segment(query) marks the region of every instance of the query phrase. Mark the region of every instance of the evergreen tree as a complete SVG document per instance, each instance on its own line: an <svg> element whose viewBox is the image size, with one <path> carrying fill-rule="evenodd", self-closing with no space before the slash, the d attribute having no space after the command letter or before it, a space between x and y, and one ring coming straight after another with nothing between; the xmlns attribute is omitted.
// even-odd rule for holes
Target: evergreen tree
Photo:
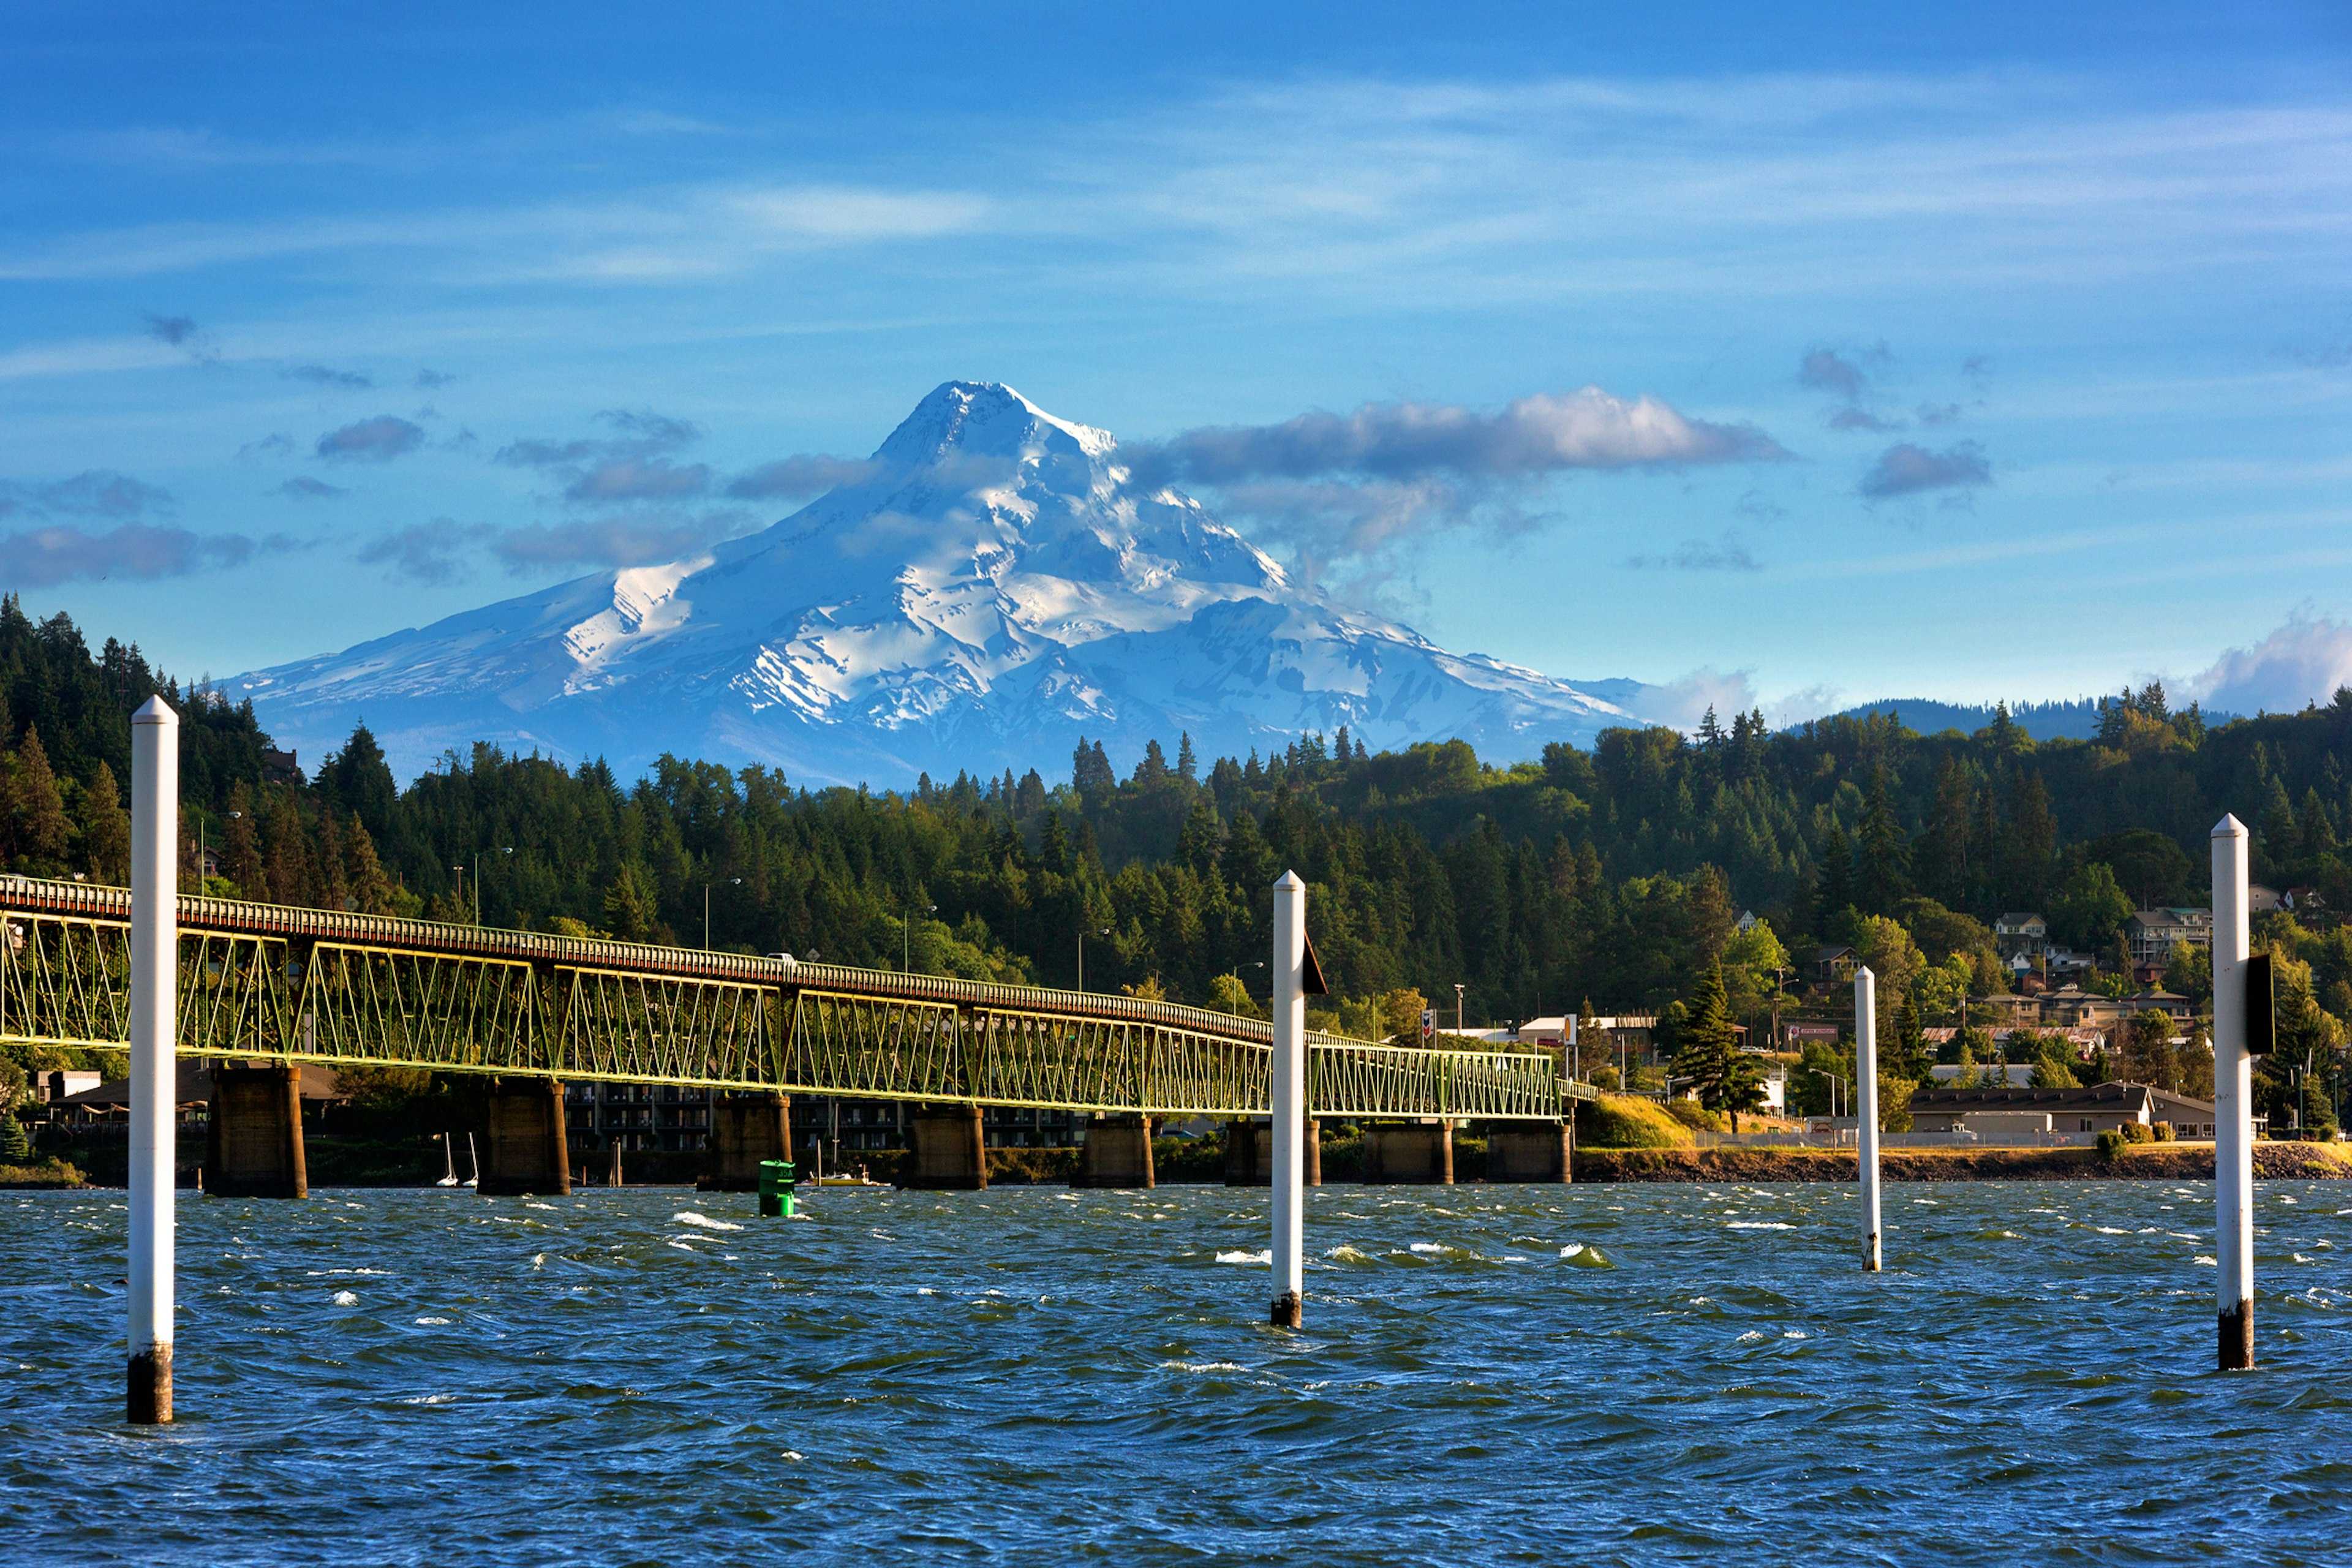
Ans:
<svg viewBox="0 0 2352 1568"><path fill-rule="evenodd" d="M1866 913L1884 914L1891 911L1905 891L1906 847L1891 797L1885 767L1874 769L1860 831L1857 903Z"/></svg>
<svg viewBox="0 0 2352 1568"><path fill-rule="evenodd" d="M221 860L223 874L236 886L238 897L252 901L266 901L268 897L268 879L259 845L258 829L252 794L244 781L238 781L229 793L226 847Z"/></svg>
<svg viewBox="0 0 2352 1568"><path fill-rule="evenodd" d="M346 870L347 859L336 821L336 813L331 807L320 810L312 863L315 868L314 895L319 908L341 911L351 907Z"/></svg>
<svg viewBox="0 0 2352 1568"><path fill-rule="evenodd" d="M1689 879L1687 896L1690 921L1690 940L1700 963L1717 963L1733 935L1737 918L1730 905L1728 887L1722 873L1711 865L1702 865Z"/></svg>
<svg viewBox="0 0 2352 1568"><path fill-rule="evenodd" d="M1979 791L1968 891L1969 903L1990 914L2004 890L2000 879L2005 874L2008 848L1993 789L1989 784Z"/></svg>
<svg viewBox="0 0 2352 1568"><path fill-rule="evenodd" d="M63 870L68 855L69 826L61 792L37 726L28 725L16 756L11 784L14 856L23 868L37 876L57 876Z"/></svg>
<svg viewBox="0 0 2352 1568"><path fill-rule="evenodd" d="M635 866L625 863L621 866L605 889L603 906L605 928L616 941L642 942L652 940L656 922L653 902L645 881Z"/></svg>
<svg viewBox="0 0 2352 1568"><path fill-rule="evenodd" d="M2294 816L2283 780L2273 773L2268 781L2264 805L2259 819L2258 846L2274 863L2291 857L2295 852L2297 835Z"/></svg>
<svg viewBox="0 0 2352 1568"><path fill-rule="evenodd" d="M1949 907L1961 907L1969 901L1969 857L1971 788L1964 772L1953 757L1947 755L1940 769L1934 805L1919 841L1915 862L1921 886L1927 892Z"/></svg>
<svg viewBox="0 0 2352 1568"><path fill-rule="evenodd" d="M267 840L266 873L268 902L314 908L318 902L315 873L299 811L291 800L281 798L274 801L266 816L263 831Z"/></svg>
<svg viewBox="0 0 2352 1568"><path fill-rule="evenodd" d="M1832 927L1842 921L1855 902L1852 858L1843 831L1832 823L1822 847L1819 899L1823 937L1832 936Z"/></svg>
<svg viewBox="0 0 2352 1568"><path fill-rule="evenodd" d="M1708 964L1676 1030L1676 1046L1671 1071L1677 1079L1688 1080L1703 1107L1728 1113L1736 1134L1740 1113L1756 1110L1763 1101L1763 1070L1758 1058L1739 1050L1727 1007L1724 978L1719 963Z"/></svg>
<svg viewBox="0 0 2352 1568"><path fill-rule="evenodd" d="M2336 831L2328 808L2315 785L2307 788L2300 816L2300 852L2306 864L2313 864L2335 855L2337 844Z"/></svg>
<svg viewBox="0 0 2352 1568"><path fill-rule="evenodd" d="M17 1116L11 1095L9 1103L0 1104L0 1167L9 1166L21 1167L31 1163L34 1153L23 1122Z"/></svg>
<svg viewBox="0 0 2352 1568"><path fill-rule="evenodd" d="M390 832L398 795L396 784L379 742L363 721L356 725L345 746L322 763L313 784L315 791L345 814L356 814L373 838Z"/></svg>
<svg viewBox="0 0 2352 1568"><path fill-rule="evenodd" d="M2014 722L2005 700L1997 703L1992 721L1987 731L1992 749L1997 755L2005 757L2021 749L2026 742L2023 733Z"/></svg>
<svg viewBox="0 0 2352 1568"><path fill-rule="evenodd" d="M345 882L354 909L359 912L378 915L393 913L393 890L381 864L372 837L356 812L350 817L343 839L345 857Z"/></svg>
<svg viewBox="0 0 2352 1568"><path fill-rule="evenodd" d="M1177 773L1187 784L1197 782L1197 758L1188 731L1180 733L1180 745L1177 764Z"/></svg>
<svg viewBox="0 0 2352 1568"><path fill-rule="evenodd" d="M101 760L82 801L82 852L91 880L109 886L128 887L130 879L131 826L128 812L123 808L115 774L109 763Z"/></svg>
<svg viewBox="0 0 2352 1568"><path fill-rule="evenodd" d="M2057 826L2038 769L2021 769L2014 792L2007 840L2011 897L2021 910L2036 908L2046 897L2057 837Z"/></svg>
<svg viewBox="0 0 2352 1568"><path fill-rule="evenodd" d="M1886 1065L1894 1075L1913 1082L1925 1082L1932 1077L1933 1053L1929 1050L1915 994L1907 988L1895 1013L1892 1052Z"/></svg>

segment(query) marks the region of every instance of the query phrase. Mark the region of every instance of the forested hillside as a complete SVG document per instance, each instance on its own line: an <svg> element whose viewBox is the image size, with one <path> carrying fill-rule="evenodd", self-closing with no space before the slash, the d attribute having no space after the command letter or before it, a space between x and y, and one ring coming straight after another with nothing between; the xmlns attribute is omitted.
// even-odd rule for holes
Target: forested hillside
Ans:
<svg viewBox="0 0 2352 1568"><path fill-rule="evenodd" d="M1771 734L1755 714L1687 736L1664 730L1610 731L1590 752L1554 744L1541 763L1494 770L1459 742L1370 755L1346 734L1302 737L1279 756L1201 761L1179 735L1118 778L1098 742L1016 777L926 779L906 793L799 789L775 771L667 759L643 780L478 747L415 781L395 781L364 727L297 783L264 783L266 744L250 711L171 681L111 638L96 655L62 615L35 625L11 596L0 607L0 749L7 752L0 863L29 873L122 879L130 710L159 690L184 714L189 886L197 834L222 857L215 893L471 921L566 929L698 943L728 948L1073 984L1083 932L1087 985L1146 987L1225 1006L1261 997L1269 883L1287 866L1309 879L1316 940L1337 992L1361 1004L1407 988L1450 1002L1459 981L1473 1025L1576 1008L1647 1010L1688 994L1745 906L1767 916L1790 954L1891 916L1958 991L2000 985L1983 924L2002 909L2043 909L2063 939L2103 953L2135 903L2204 900L2207 831L2225 809L2251 819L2259 880L2318 888L2326 910L2346 909L2352 885L2336 835L2351 809L2352 692L2325 708L2209 727L2152 687L2106 702L2097 740L2035 742L2001 713L1976 734L1916 735L1887 717L1836 718ZM2317 986L2352 979L2352 961L2324 960ZM1769 974L1773 953L1734 953Z"/></svg>

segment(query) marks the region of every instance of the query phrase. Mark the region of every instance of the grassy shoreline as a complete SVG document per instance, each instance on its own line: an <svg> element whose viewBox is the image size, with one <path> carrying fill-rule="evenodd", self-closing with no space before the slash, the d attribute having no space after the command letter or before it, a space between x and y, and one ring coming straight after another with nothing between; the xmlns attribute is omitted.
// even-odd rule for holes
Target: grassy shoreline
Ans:
<svg viewBox="0 0 2352 1568"><path fill-rule="evenodd" d="M2095 1149L1908 1149L1882 1151L1881 1173L1887 1182L2059 1180L2212 1180L2215 1156L2211 1144L2134 1145L2116 1159L2103 1159ZM1579 1182L1851 1182L1858 1179L1858 1157L1853 1151L1716 1147L1706 1149L1578 1149L1574 1175ZM2255 1175L2261 1179L2352 1179L2352 1149L2332 1144L2266 1142L2254 1147Z"/></svg>
<svg viewBox="0 0 2352 1568"><path fill-rule="evenodd" d="M2109 1160L2094 1149L1905 1149L1882 1152L1881 1171L1889 1182L2147 1180L2212 1180L2214 1154L2209 1142L2136 1145ZM1747 1148L1579 1148L1574 1152L1573 1176L1577 1183L1749 1183L1853 1182L1858 1177L1857 1157L1852 1150ZM310 1175L314 1187L415 1187L429 1185L437 1173L422 1152L362 1142L318 1140L312 1145ZM72 1150L66 1160L49 1159L27 1167L0 1167L0 1191L124 1186L124 1163ZM2255 1146L2255 1173L2259 1179L2352 1179L2352 1145L2263 1142ZM990 1150L992 1185L1059 1185L1070 1182L1078 1163L1076 1149ZM1222 1149L1160 1139L1157 1150L1160 1184L1218 1184L1223 1177ZM633 1154L625 1163L625 1177L630 1185L692 1186L702 1164L700 1154ZM1355 1141L1333 1139L1323 1146L1326 1184L1352 1184L1361 1165ZM1484 1142L1466 1139L1456 1142L1456 1174L1461 1184L1483 1184ZM844 1163L886 1183L897 1176L901 1155L892 1151L855 1153ZM180 1152L183 1186L194 1186L200 1149L184 1145ZM604 1164L593 1157L584 1162L592 1184L601 1184Z"/></svg>

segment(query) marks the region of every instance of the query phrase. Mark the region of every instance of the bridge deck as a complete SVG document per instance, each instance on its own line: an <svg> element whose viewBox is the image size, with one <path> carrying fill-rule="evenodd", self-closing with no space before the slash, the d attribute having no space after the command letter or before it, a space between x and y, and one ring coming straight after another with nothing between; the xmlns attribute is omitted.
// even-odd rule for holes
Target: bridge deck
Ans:
<svg viewBox="0 0 2352 1568"><path fill-rule="evenodd" d="M1177 1004L682 949L182 896L178 1052L197 1057L247 1057L924 1101L1168 1114L1262 1115L1268 1110L1271 1025ZM121 889L0 877L0 1040L120 1047L127 1042L129 892ZM1309 1033L1307 1100L1318 1116L1558 1120L1566 1087L1545 1055L1402 1048Z"/></svg>

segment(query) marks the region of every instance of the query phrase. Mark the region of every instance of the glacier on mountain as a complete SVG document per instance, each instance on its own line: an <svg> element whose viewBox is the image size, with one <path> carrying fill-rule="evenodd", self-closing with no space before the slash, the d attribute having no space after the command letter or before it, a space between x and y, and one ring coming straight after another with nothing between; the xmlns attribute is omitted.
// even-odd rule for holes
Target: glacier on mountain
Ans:
<svg viewBox="0 0 2352 1568"><path fill-rule="evenodd" d="M905 786L920 773L1061 771L1080 735L1103 741L1116 761L1188 731L1203 757L1280 748L1302 733L1348 728L1375 750L1460 736L1495 761L1640 721L1617 702L1517 665L1442 650L1414 632L1304 585L1189 496L1136 484L1109 433L1055 417L1001 384L949 382L929 394L878 448L864 474L770 527L679 561L607 571L227 683L231 696L249 697L278 742L315 757L337 748L363 718L404 777L479 740L577 762L602 755L628 777L662 754L780 766L794 783Z"/></svg>

